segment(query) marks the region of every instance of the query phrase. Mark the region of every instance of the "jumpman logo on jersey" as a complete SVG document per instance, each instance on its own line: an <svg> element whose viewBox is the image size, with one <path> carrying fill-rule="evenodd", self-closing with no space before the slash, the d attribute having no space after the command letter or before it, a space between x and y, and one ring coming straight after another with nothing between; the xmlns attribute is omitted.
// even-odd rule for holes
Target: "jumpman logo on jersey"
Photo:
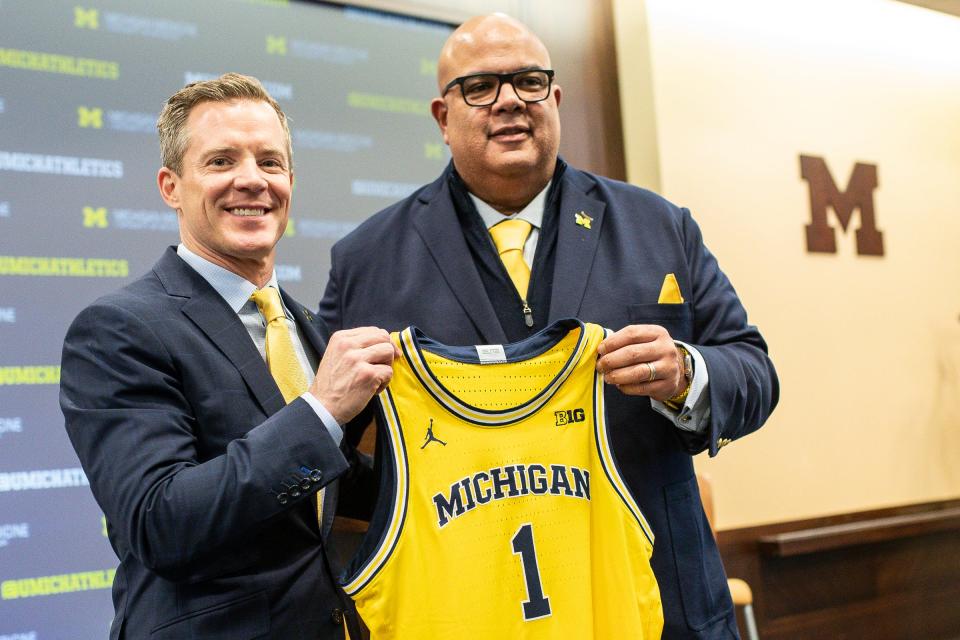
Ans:
<svg viewBox="0 0 960 640"><path fill-rule="evenodd" d="M430 419L430 424L426 432L425 440L420 449L424 449L430 442L437 442L444 446L446 446L447 443L441 440L434 435L432 424L434 420Z"/></svg>

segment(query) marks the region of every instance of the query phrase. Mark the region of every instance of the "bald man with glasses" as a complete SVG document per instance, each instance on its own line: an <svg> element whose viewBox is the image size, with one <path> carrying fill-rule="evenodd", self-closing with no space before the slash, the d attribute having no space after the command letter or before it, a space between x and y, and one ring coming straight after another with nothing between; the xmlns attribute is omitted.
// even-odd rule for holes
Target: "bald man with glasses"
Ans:
<svg viewBox="0 0 960 640"><path fill-rule="evenodd" d="M712 457L725 445L762 427L778 401L778 380L763 340L710 251L689 211L645 190L575 169L559 158L561 88L556 82L548 51L536 35L516 20L500 14L469 19L452 34L440 53L437 96L430 107L453 159L439 179L375 215L334 246L329 280L319 313L332 329L371 325L397 330L413 324L440 343L464 345L502 344L527 338L561 318L574 317L615 330L600 346L597 366L608 384L604 394L613 450L622 474L656 535L652 561L664 608L664 639L723 639L739 637L721 560L701 504L691 456L707 450Z"/></svg>

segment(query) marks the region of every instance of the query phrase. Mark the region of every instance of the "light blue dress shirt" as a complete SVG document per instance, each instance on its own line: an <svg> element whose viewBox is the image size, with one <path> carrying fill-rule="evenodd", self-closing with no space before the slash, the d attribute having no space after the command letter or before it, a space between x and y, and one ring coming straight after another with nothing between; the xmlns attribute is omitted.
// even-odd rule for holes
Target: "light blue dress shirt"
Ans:
<svg viewBox="0 0 960 640"><path fill-rule="evenodd" d="M266 336L266 325L263 317L256 305L250 297L257 289L255 285L244 278L207 260L193 252L182 243L177 246L177 255L203 277L237 314L261 355L266 362L265 340ZM281 297L287 325L293 340L295 352L308 381L314 379L317 363L304 347L304 339L296 323ZM300 396L310 405L336 442L340 443L343 436L342 428L320 401L308 391ZM275 271L266 285L279 289Z"/></svg>

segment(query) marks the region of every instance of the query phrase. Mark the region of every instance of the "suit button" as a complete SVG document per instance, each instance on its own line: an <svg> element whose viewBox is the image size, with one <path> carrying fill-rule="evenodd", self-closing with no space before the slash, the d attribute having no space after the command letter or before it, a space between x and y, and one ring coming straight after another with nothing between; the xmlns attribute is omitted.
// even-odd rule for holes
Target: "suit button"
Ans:
<svg viewBox="0 0 960 640"><path fill-rule="evenodd" d="M312 485L312 482L310 478L301 478L299 485L302 490L306 491L310 489Z"/></svg>
<svg viewBox="0 0 960 640"><path fill-rule="evenodd" d="M277 495L277 497L278 502L282 505L286 505L289 501L289 496L285 493L281 493Z"/></svg>
<svg viewBox="0 0 960 640"><path fill-rule="evenodd" d="M343 611L338 608L334 608L331 612L331 619L334 624L339 625L343 624Z"/></svg>
<svg viewBox="0 0 960 640"><path fill-rule="evenodd" d="M295 486L288 488L288 492L291 497L296 498L300 497L301 493L299 487Z"/></svg>
<svg viewBox="0 0 960 640"><path fill-rule="evenodd" d="M310 477L313 481L318 482L322 480L323 474L322 470L318 469L313 469L310 473Z"/></svg>

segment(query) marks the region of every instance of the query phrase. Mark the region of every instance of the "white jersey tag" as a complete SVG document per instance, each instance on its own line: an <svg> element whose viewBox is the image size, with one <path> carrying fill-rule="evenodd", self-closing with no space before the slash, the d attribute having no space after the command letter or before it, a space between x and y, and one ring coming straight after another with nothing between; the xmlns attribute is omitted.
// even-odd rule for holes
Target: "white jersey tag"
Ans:
<svg viewBox="0 0 960 640"><path fill-rule="evenodd" d="M505 363L506 359L505 352L503 346L499 344L495 344L493 345L475 345L481 365L482 364Z"/></svg>

